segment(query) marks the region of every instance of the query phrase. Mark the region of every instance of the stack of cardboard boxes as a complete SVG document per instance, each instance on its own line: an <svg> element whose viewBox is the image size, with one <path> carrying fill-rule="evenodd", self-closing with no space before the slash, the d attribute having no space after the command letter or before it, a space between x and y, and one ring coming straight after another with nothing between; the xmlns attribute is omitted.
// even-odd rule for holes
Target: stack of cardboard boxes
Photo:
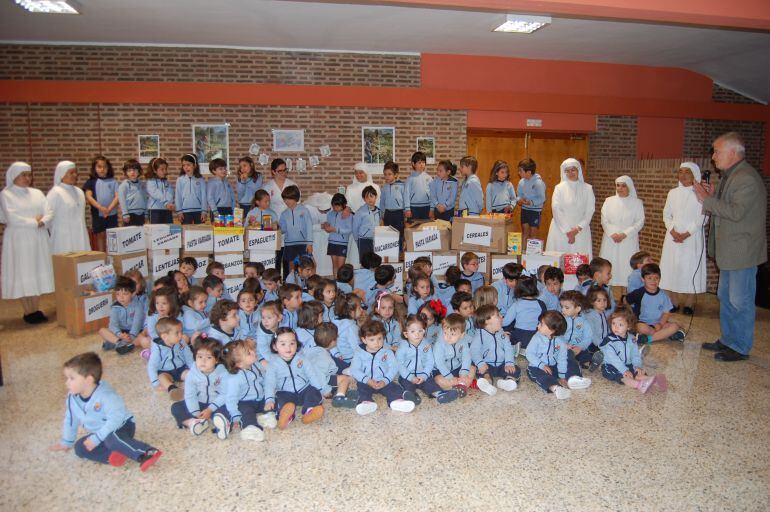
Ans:
<svg viewBox="0 0 770 512"><path fill-rule="evenodd" d="M196 261L196 270L193 276L196 279L203 279L206 275L206 270L211 260L211 256L214 250L214 239L213 230L210 225L186 225L182 227L182 257L193 257Z"/></svg>
<svg viewBox="0 0 770 512"><path fill-rule="evenodd" d="M110 308L112 301L112 292L94 293L91 272L94 268L107 263L107 256L104 252L88 251L58 254L53 256L53 264L55 287L55 296L58 325L65 327L69 336L80 336L98 331L99 328L107 326L109 322Z"/></svg>

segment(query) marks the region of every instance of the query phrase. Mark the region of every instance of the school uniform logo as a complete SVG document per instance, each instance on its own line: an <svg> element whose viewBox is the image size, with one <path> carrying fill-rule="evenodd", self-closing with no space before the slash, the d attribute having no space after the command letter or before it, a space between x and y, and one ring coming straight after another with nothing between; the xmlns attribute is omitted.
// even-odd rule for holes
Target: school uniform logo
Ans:
<svg viewBox="0 0 770 512"><path fill-rule="evenodd" d="M101 404L98 402L94 404L94 410L95 412L99 412L101 409Z"/></svg>
<svg viewBox="0 0 770 512"><path fill-rule="evenodd" d="M303 361L300 359L297 364L297 368L302 368L303 364Z"/></svg>
<svg viewBox="0 0 770 512"><path fill-rule="evenodd" d="M221 383L221 377L219 377L214 381L214 385L216 386L219 386Z"/></svg>
<svg viewBox="0 0 770 512"><path fill-rule="evenodd" d="M430 350L430 346L428 346L426 345L423 350L424 353L426 353Z"/></svg>

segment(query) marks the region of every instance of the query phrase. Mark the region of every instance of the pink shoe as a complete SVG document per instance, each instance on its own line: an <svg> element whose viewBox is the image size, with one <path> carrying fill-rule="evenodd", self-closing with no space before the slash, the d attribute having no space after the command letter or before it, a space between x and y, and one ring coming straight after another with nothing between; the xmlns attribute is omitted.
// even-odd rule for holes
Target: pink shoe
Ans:
<svg viewBox="0 0 770 512"><path fill-rule="evenodd" d="M150 354L150 350L148 349L143 349L140 354L144 361L146 362L149 360Z"/></svg>
<svg viewBox="0 0 770 512"><path fill-rule="evenodd" d="M664 392L667 390L667 379L665 375L663 374L657 374L654 378L654 383L655 385L659 391Z"/></svg>
<svg viewBox="0 0 770 512"><path fill-rule="evenodd" d="M655 377L648 377L639 382L638 387L637 389L643 394L647 392L652 385L655 380Z"/></svg>

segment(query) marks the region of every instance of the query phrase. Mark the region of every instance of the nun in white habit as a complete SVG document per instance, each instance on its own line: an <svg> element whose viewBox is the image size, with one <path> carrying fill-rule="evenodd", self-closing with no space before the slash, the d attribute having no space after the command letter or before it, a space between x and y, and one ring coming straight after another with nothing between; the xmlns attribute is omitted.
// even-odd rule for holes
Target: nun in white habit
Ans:
<svg viewBox="0 0 770 512"><path fill-rule="evenodd" d="M676 308L680 305L679 301L684 299L685 314L693 314L692 310L695 294L706 292L707 278L704 230L705 217L702 213L702 205L697 201L692 183L701 181L701 171L697 164L690 162L683 162L678 171L679 185L668 192L663 212L663 218L667 231L665 237L660 261L661 275L660 287L673 293L671 298ZM678 294L686 294L686 297L679 297Z"/></svg>
<svg viewBox="0 0 770 512"><path fill-rule="evenodd" d="M52 254L60 254L79 251L87 251L91 249L85 219L85 198L82 189L76 186L78 178L76 164L70 161L60 161L56 167L54 175L54 185L47 195L47 200L53 216L49 226Z"/></svg>
<svg viewBox="0 0 770 512"><path fill-rule="evenodd" d="M49 238L46 226L51 220L52 214L45 197L41 191L30 187L32 180L31 169L29 165L23 162L15 162L8 169L6 175L6 186L0 194L0 206L2 210L2 218L6 225L3 237L2 258L2 295L4 299L21 299L25 322L34 324L47 321L46 317L39 309L39 296L54 290Z"/></svg>
<svg viewBox="0 0 770 512"><path fill-rule="evenodd" d="M365 204L362 195L364 188L368 186L374 187L377 193L377 204L379 207L381 193L379 185L374 183L366 168L366 164L359 162L354 165L354 177L350 185L347 186L345 194L350 212L354 214ZM359 261L358 249L353 236L351 236L349 242L347 262L353 264L355 268L360 268Z"/></svg>
<svg viewBox="0 0 770 512"><path fill-rule="evenodd" d="M645 222L643 203L637 196L634 184L630 177L625 175L615 179L616 195L606 198L601 210L601 222L604 234L599 255L612 263L612 277L610 285L627 287L628 278L631 272L630 261L631 256L639 250L639 233Z"/></svg>
<svg viewBox="0 0 770 512"><path fill-rule="evenodd" d="M579 161L573 158L568 158L562 162L560 167L561 181L555 188L552 197L552 213L553 217L550 226L546 246L548 251L587 254L590 261L592 257L592 243L590 223L595 210L595 198L591 185L584 182L582 167Z"/></svg>

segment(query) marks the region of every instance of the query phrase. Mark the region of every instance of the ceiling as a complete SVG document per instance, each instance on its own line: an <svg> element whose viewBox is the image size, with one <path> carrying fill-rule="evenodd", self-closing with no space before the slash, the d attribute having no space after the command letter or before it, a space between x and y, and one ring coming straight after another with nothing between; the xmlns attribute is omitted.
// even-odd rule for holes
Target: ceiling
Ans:
<svg viewBox="0 0 770 512"><path fill-rule="evenodd" d="M0 5L0 41L27 42L214 46L402 53L437 53L502 56L539 59L586 61L678 67L704 74L720 84L764 103L770 102L770 33L645 23L554 18L551 25L530 35L492 33L491 29L504 21L504 14L463 10L287 1L231 0L220 2L205 0L79 0L81 16L31 14L14 5L12 0L1 0Z"/></svg>

